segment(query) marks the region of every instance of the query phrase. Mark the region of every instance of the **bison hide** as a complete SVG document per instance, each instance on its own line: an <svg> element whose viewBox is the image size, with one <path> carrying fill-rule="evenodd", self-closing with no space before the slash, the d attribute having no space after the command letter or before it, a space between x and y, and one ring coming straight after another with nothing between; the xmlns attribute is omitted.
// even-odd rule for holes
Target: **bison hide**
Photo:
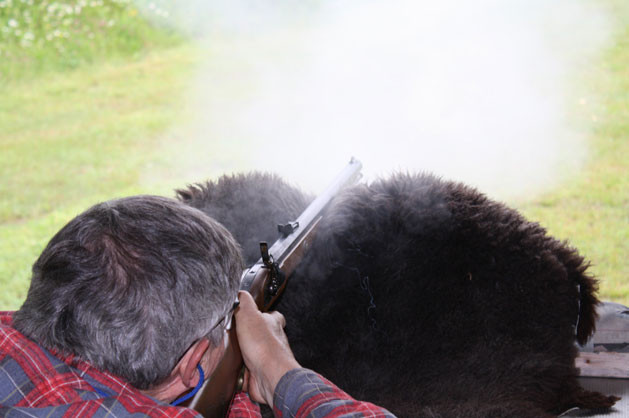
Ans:
<svg viewBox="0 0 629 418"><path fill-rule="evenodd" d="M293 276L277 308L287 318L287 333L296 358L303 366L314 369L357 398L382 405L401 417L539 417L556 415L572 407L609 409L617 398L583 390L577 382L575 341L583 344L594 331L597 281L586 273L587 264L577 251L549 236L539 224L526 221L518 212L494 201L470 187L424 174L400 174L371 183L354 186L337 197L322 221L313 244ZM275 224L295 219L311 199L276 176L255 173L228 177L178 191L179 199L206 212L227 227L241 244L249 264L258 258L258 240L275 241Z"/></svg>

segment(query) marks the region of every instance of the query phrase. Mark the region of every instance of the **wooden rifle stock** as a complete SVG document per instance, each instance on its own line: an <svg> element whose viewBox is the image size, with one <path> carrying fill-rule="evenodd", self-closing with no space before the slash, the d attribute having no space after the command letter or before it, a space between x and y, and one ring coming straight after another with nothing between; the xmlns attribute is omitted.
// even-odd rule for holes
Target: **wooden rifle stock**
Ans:
<svg viewBox="0 0 629 418"><path fill-rule="evenodd" d="M290 224L289 230L268 249L266 243L261 243L262 258L255 264L243 272L240 289L251 293L259 309L263 312L268 312L284 290L288 279L298 265L307 249L312 241L323 212L337 193L345 187L357 181L360 177L361 163L353 158L347 167L337 176L329 187L309 205L295 222ZM235 393L242 388L244 373L244 365L236 334L237 321L232 321L232 326L228 333L228 344L223 357L210 377L187 406L199 412L206 418L222 418L226 416L232 399Z"/></svg>

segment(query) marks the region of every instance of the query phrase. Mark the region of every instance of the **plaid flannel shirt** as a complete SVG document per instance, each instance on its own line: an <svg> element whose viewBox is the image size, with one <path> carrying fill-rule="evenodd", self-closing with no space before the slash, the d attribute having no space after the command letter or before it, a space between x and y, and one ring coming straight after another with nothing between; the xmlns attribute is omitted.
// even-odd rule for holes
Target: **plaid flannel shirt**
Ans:
<svg viewBox="0 0 629 418"><path fill-rule="evenodd" d="M12 312L0 312L0 417L74 417L137 416L160 417L201 417L197 412L186 408L171 406L145 395L117 376L98 370L87 363L72 356L63 356L46 350L11 327ZM275 414L279 417L311 417L316 418L357 417L394 417L390 413L370 403L358 402L319 375L307 369L296 369L286 374L280 381L274 394ZM260 418L260 408L244 393L238 393L230 405L229 418Z"/></svg>

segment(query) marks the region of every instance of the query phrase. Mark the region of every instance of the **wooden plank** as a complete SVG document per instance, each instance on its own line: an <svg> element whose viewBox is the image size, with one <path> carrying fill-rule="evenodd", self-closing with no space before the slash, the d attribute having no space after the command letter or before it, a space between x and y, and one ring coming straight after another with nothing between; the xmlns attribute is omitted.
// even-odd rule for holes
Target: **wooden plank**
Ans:
<svg viewBox="0 0 629 418"><path fill-rule="evenodd" d="M580 352L575 361L576 367L580 369L580 375L587 377L602 377L625 378L629 378L629 353L603 352Z"/></svg>

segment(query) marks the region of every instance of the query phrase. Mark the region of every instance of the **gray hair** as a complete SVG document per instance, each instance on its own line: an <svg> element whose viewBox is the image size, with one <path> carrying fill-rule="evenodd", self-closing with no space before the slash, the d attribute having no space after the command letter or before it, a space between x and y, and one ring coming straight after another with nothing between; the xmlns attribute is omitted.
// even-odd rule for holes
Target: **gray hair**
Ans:
<svg viewBox="0 0 629 418"><path fill-rule="evenodd" d="M203 213L175 200L156 196L135 196L97 204L72 220L53 237L33 266L31 283L26 300L14 317L14 327L46 348L65 354L73 354L95 366L126 379L136 388L147 389L166 378L189 347L197 340L207 335L214 345L220 343L225 329L221 326L212 329L229 311L238 291L242 262L238 245L227 230Z"/></svg>

